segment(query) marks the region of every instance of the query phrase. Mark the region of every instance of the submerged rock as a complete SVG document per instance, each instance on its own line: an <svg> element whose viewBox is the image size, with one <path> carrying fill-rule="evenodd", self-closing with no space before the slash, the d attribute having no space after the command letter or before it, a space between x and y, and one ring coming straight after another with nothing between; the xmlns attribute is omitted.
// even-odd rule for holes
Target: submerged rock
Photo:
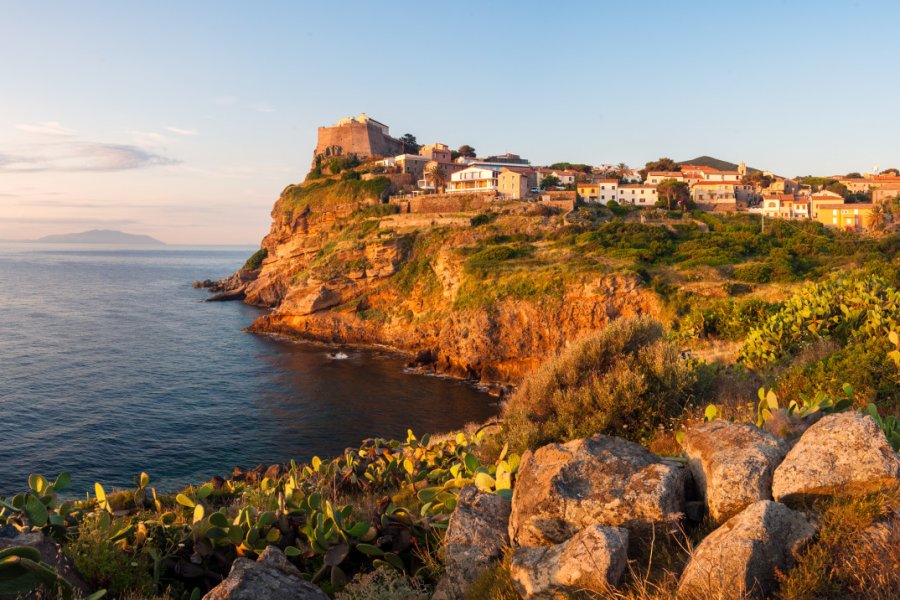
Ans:
<svg viewBox="0 0 900 600"><path fill-rule="evenodd" d="M769 597L776 584L776 570L785 571L795 564L796 553L814 536L815 530L802 513L790 509L782 504L768 500L762 500L751 505L710 534L696 548L681 577L678 590L681 597L703 599L712 597L724 600Z"/></svg>
<svg viewBox="0 0 900 600"><path fill-rule="evenodd" d="M290 563L280 549L274 546L268 546L255 562L246 558L238 558L233 562L229 576L204 596L203 600L258 600L264 598L270 600L328 600L328 596L320 588L302 578L300 571Z"/></svg>
<svg viewBox="0 0 900 600"><path fill-rule="evenodd" d="M559 444L551 444L523 456L514 492L510 525L510 538L515 546L537 546L561 543L583 528L593 525L619 526L634 530L646 530L654 524L669 523L680 518L684 510L686 483L690 475L686 467L665 462L636 443L614 437L596 435L590 438Z"/></svg>
<svg viewBox="0 0 900 600"><path fill-rule="evenodd" d="M456 508L451 516L443 548L446 573L437 586L432 600L451 600L462 597L481 572L491 567L495 561L501 557L502 550L509 542L507 531L511 505L508 500L494 494L479 491L474 487L470 486L463 489L458 496Z"/></svg>
<svg viewBox="0 0 900 600"><path fill-rule="evenodd" d="M554 598L584 591L599 593L619 584L627 564L628 530L621 528L595 525L583 529L567 541L557 545L546 547L521 547L514 552L511 564L511 576L519 592L527 599Z"/></svg>
<svg viewBox="0 0 900 600"><path fill-rule="evenodd" d="M854 412L846 412L826 416L810 427L797 442L774 473L773 484L774 499L789 503L822 496L858 495L900 487L900 459L891 447L883 431L870 417Z"/></svg>
<svg viewBox="0 0 900 600"><path fill-rule="evenodd" d="M772 480L774 471L789 449L785 442L747 423L735 423L724 420L715 420L688 430L682 445L689 460L689 464L697 489L706 501L709 513L716 521L722 522L741 511L754 502L772 498Z"/></svg>

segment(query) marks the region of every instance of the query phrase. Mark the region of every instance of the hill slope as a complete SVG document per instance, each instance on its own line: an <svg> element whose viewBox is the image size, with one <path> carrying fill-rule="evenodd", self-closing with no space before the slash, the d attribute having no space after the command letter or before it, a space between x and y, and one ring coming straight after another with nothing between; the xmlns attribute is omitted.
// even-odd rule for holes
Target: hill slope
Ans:
<svg viewBox="0 0 900 600"><path fill-rule="evenodd" d="M705 155L690 160L678 162L677 165L688 165L705 166L714 168L725 171L734 171L738 169L738 164L733 163ZM759 169L748 167L748 172L757 172Z"/></svg>
<svg viewBox="0 0 900 600"><path fill-rule="evenodd" d="M35 240L35 242L42 243L75 243L98 244L143 245L164 245L164 243L150 236L145 235L131 234L119 231L111 230L102 230L96 229L84 232L65 234L49 235Z"/></svg>

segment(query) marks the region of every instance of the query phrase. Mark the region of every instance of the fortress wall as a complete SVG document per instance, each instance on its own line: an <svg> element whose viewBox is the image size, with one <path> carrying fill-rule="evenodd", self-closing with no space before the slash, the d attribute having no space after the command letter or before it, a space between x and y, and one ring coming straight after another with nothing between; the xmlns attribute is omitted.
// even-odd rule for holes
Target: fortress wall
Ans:
<svg viewBox="0 0 900 600"><path fill-rule="evenodd" d="M377 127L362 123L352 123L342 126L318 127L318 140L314 155L314 162L316 157L322 156L324 161L330 160L331 157L355 154L361 158L366 158L376 156L392 156L402 153L402 143L395 139L384 135Z"/></svg>

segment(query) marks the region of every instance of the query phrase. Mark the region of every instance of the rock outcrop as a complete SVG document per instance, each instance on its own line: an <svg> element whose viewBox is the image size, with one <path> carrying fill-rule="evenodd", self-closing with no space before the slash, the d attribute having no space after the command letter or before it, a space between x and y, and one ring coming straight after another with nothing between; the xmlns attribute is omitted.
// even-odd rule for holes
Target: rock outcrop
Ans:
<svg viewBox="0 0 900 600"><path fill-rule="evenodd" d="M794 564L797 553L812 537L816 531L803 514L792 510L782 504L767 500L762 500L751 505L707 536L695 550L681 577L678 590L681 597L698 598L742 599L746 597L765 598L774 590L776 583L776 570L786 570Z"/></svg>
<svg viewBox="0 0 900 600"><path fill-rule="evenodd" d="M517 477L510 521L510 538L515 546L542 546L562 543L580 530L591 525L619 526L634 530L646 530L650 525L671 523L682 516L685 500L685 488L690 473L683 466L665 462L637 444L620 438L596 435L590 438L542 447L533 453L525 452Z"/></svg>
<svg viewBox="0 0 900 600"><path fill-rule="evenodd" d="M483 571L490 568L501 556L503 548L509 543L507 532L510 510L510 501L497 495L479 491L472 485L461 490L457 500L457 505L451 517L443 544L445 572L431 600L453 600L463 597L466 591Z"/></svg>
<svg viewBox="0 0 900 600"><path fill-rule="evenodd" d="M579 592L601 593L620 583L627 564L628 533L627 529L595 525L584 528L564 543L545 547L521 547L516 550L511 560L511 576L519 592L527 599L551 599Z"/></svg>
<svg viewBox="0 0 900 600"><path fill-rule="evenodd" d="M775 471L773 479L773 495L776 500L789 503L822 496L864 494L900 486L900 459L891 447L883 431L871 418L856 412L845 412L825 416L807 430L787 454L783 462Z"/></svg>
<svg viewBox="0 0 900 600"><path fill-rule="evenodd" d="M747 423L735 423L724 420L715 420L687 430L682 446L689 460L689 464L697 490L706 501L709 514L717 521L722 522L735 515L754 502L772 498L772 480L775 469L783 459L788 449L785 442Z"/></svg>
<svg viewBox="0 0 900 600"><path fill-rule="evenodd" d="M255 562L246 558L238 558L233 563L228 577L204 596L204 600L258 600L264 598L270 600L328 600L328 596L318 587L304 579L299 570L290 563L281 550L274 546L268 546Z"/></svg>
<svg viewBox="0 0 900 600"><path fill-rule="evenodd" d="M261 244L267 255L258 271L239 272L211 287L219 300L243 298L245 303L273 309L256 320L249 330L257 333L285 335L329 343L389 346L413 356L424 351L435 359L422 366L440 373L492 383L514 383L571 340L603 327L616 318L657 313L658 297L635 276L599 270L559 281L552 294L529 295L504 294L488 306L469 302L465 267L466 255L491 232L472 227L468 216L446 227L423 226L408 232L389 225L391 219L406 215L360 216L374 204L381 205L378 194L354 186L354 182L324 179L287 187L272 209L272 228ZM537 239L554 233L559 224L542 217L527 218L516 215L512 206L506 228L511 235L521 233Z"/></svg>

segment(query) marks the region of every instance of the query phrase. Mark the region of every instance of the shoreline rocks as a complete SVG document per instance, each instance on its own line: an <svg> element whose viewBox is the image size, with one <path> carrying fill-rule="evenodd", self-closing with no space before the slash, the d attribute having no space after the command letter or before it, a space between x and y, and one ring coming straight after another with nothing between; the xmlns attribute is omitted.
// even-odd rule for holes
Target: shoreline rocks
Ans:
<svg viewBox="0 0 900 600"><path fill-rule="evenodd" d="M844 495L860 495L900 486L900 459L893 450L881 428L869 417L856 412L845 412L825 416L806 430L773 474L773 495L776 500L788 503L797 503L823 496Z"/></svg>
<svg viewBox="0 0 900 600"><path fill-rule="evenodd" d="M795 564L796 555L815 533L815 529L803 514L771 500L761 500L751 505L707 536L696 548L680 579L678 593L685 598L715 598L740 600L747 597L758 598L769 597L777 582L776 570L785 571Z"/></svg>
<svg viewBox="0 0 900 600"><path fill-rule="evenodd" d="M756 501L772 499L772 482L775 469L780 464L788 450L786 442L747 423L735 423L723 420L715 420L687 430L682 444L697 490L705 501L711 517L719 522L724 522Z"/></svg>
<svg viewBox="0 0 900 600"><path fill-rule="evenodd" d="M583 528L592 525L619 526L635 531L651 529L654 524L669 524L683 517L686 487L690 474L683 466L665 462L637 444L617 437L597 435L590 438L545 446L532 453L526 452L522 459L513 499L509 533L514 546L543 546L562 543Z"/></svg>

